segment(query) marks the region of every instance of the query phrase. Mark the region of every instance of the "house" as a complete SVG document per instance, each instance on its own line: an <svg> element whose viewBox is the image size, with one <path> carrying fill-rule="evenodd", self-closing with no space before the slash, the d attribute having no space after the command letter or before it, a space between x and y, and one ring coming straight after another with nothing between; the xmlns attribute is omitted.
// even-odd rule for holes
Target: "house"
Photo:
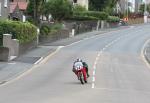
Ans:
<svg viewBox="0 0 150 103"><path fill-rule="evenodd" d="M73 2L73 4L77 4L83 6L88 10L89 2L89 0L72 0Z"/></svg>
<svg viewBox="0 0 150 103"><path fill-rule="evenodd" d="M27 8L28 2L28 0L10 0L10 10L9 11L10 15L10 19L23 21L25 17L25 12Z"/></svg>
<svg viewBox="0 0 150 103"><path fill-rule="evenodd" d="M0 0L0 19L7 19L9 15L9 0Z"/></svg>

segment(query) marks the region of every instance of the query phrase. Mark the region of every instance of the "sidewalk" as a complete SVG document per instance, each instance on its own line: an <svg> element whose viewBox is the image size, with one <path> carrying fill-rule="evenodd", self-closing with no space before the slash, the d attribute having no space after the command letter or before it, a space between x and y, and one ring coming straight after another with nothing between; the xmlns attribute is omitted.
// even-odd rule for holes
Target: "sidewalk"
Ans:
<svg viewBox="0 0 150 103"><path fill-rule="evenodd" d="M107 29L99 31L95 31L81 34L77 36L69 38L64 39L51 43L44 44L40 45L36 48L29 51L25 54L12 61L8 62L0 62L0 85L5 83L15 78L25 72L32 68L33 66L37 64L41 61L47 56L54 52L59 46L65 46L78 41L81 40L85 39L83 38L88 38L92 36L101 34L112 31L117 30L122 28L115 28L113 29ZM124 29L123 27L122 29Z"/></svg>

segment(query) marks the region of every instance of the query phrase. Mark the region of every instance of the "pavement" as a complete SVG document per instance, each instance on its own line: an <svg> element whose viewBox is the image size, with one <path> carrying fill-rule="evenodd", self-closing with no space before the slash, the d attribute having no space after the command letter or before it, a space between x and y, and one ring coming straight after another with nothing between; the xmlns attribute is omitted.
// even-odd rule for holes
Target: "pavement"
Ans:
<svg viewBox="0 0 150 103"><path fill-rule="evenodd" d="M77 42L86 38L89 38L95 35L103 34L107 32L123 29L129 27L118 27L120 28L106 29L98 31L94 31L86 33L81 34L74 37L72 37L60 40L55 42L39 45L38 47L31 50L22 55L15 59L11 61L7 62L0 62L0 85L1 85L9 81L14 79L20 75L31 69L33 66L38 64L46 57L55 51L60 47L62 46L66 46L73 43Z"/></svg>

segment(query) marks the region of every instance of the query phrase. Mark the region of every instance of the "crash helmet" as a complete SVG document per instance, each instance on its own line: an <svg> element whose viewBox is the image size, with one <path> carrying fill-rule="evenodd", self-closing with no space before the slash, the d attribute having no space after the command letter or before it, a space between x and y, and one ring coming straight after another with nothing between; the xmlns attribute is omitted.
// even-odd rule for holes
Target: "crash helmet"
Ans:
<svg viewBox="0 0 150 103"><path fill-rule="evenodd" d="M82 62L82 59L79 58L75 61L79 62Z"/></svg>

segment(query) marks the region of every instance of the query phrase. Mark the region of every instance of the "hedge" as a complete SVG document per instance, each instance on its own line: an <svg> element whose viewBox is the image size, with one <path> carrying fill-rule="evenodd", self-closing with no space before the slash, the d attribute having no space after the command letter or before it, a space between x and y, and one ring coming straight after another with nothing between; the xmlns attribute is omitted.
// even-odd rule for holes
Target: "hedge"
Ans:
<svg viewBox="0 0 150 103"><path fill-rule="evenodd" d="M5 34L12 34L12 38L17 39L21 42L19 43L24 43L29 42L33 40L37 37L37 30L36 26L33 25L27 22L24 23L19 21L12 21L9 20L5 21L0 21L0 38L2 38L2 35ZM2 39L0 40L1 42L2 40Z"/></svg>
<svg viewBox="0 0 150 103"><path fill-rule="evenodd" d="M72 16L74 17L66 18L66 20L74 20L81 21L94 20L100 20L98 18L90 16Z"/></svg>
<svg viewBox="0 0 150 103"><path fill-rule="evenodd" d="M119 22L120 20L120 18L116 16L109 16L107 20L109 22Z"/></svg>
<svg viewBox="0 0 150 103"><path fill-rule="evenodd" d="M79 18L84 17L82 18L87 17L91 18L92 17L96 19L103 20L107 20L108 16L108 14L104 12L92 11L82 11L80 12L75 12L73 13L73 17L81 17Z"/></svg>
<svg viewBox="0 0 150 103"><path fill-rule="evenodd" d="M40 29L40 35L44 36L48 36L53 34L59 30L61 30L63 26L61 23L57 23L52 25L43 24Z"/></svg>

